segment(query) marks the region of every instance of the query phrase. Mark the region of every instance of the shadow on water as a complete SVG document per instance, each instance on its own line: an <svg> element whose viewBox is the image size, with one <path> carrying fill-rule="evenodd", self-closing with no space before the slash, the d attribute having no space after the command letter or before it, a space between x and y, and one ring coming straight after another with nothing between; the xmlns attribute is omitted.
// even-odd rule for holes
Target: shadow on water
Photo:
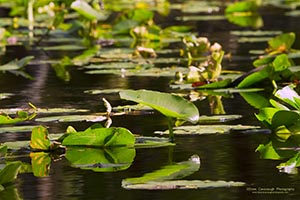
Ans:
<svg viewBox="0 0 300 200"><path fill-rule="evenodd" d="M251 200L272 198L277 199L296 199L300 197L300 179L298 174L291 174L279 173L276 167L281 161L259 159L259 153L254 151L259 144L269 140L270 135L263 132L249 134L236 131L229 134L220 134L197 136L176 136L176 146L151 149L137 149L133 164L126 170L117 172L97 173L90 170L83 170L71 167L65 158L51 162L50 175L46 177L35 177L31 174L20 174L16 182L17 193L23 199L118 199L127 200L142 199L146 200L155 199L231 199L247 199ZM87 74L84 69L70 68L71 81L65 82L59 79L50 65L37 62L29 65L25 70L36 79L30 80L7 73L0 73L1 92L15 93L12 97L0 101L0 108L22 107L26 109L28 101L39 107L45 107L52 108L56 107L86 109L93 113L105 110L102 100L104 96L114 107L122 103L117 94L100 94L96 95L86 94L85 91L92 89L111 89L115 88L148 89L160 91L172 91L169 84L173 77L145 77L133 76L123 77L111 74ZM260 42L238 42L242 37L232 33L236 31L255 31L251 28L245 28L229 23L226 19L214 20L193 20L192 18L185 20L179 19L193 14L183 12L179 9L173 8L168 17L157 18L158 23L166 26L172 24L183 24L192 25L197 33L221 44L225 51L232 54L232 60L227 60L223 62L224 69L246 71L252 68L252 59L254 55L248 54L251 49L263 50L266 46L266 41ZM242 181L247 183L246 187L218 188L212 188L192 190L161 190L157 191L137 190L127 190L121 187L122 180L129 177L136 177L160 168L171 163L185 160L195 153L201 157L201 168L192 175L184 178L190 180L209 180ZM168 124L162 116L155 112L147 115L114 116L112 125L126 127L134 133L150 136L157 130L165 130ZM285 32L294 31L300 39L300 18L284 15L283 9L275 9L271 5L261 9L264 26L259 30L264 31L279 31ZM222 98L225 114L242 114L243 118L227 123L253 125L260 126L254 115L258 110L249 105L238 93L229 98ZM34 54L37 60L56 59L52 56L62 57L59 52L52 55L34 49L27 49L22 47L8 48L5 56L1 56L1 65L13 58L21 58L25 56ZM28 140L30 133L2 133L0 141ZM210 115L209 102L205 99L195 103L199 109L201 115ZM69 123L45 123L50 127L50 131L57 133L65 131ZM268 194L265 190L276 190L276 188L283 188L292 189L292 192ZM81 131L93 123L70 123ZM194 15L220 15L224 11L220 10L211 14L198 12ZM181 5L181 1L172 1L173 5ZM294 61L299 65L299 59ZM299 45L299 38L295 45ZM206 2L198 0L194 2ZM68 55L67 51L62 54Z"/></svg>

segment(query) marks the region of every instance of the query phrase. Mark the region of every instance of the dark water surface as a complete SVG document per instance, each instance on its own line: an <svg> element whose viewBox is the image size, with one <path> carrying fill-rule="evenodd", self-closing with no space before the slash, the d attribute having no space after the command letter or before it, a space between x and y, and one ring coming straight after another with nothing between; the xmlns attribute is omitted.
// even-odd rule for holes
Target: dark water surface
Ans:
<svg viewBox="0 0 300 200"><path fill-rule="evenodd" d="M72 168L64 158L56 161L52 161L49 176L44 178L35 177L31 174L20 174L16 182L19 196L24 199L57 199L64 200L95 199L112 200L116 199L125 200L148 200L161 199L165 200L178 199L192 200L235 199L263 200L268 199L300 199L300 174L290 174L280 173L276 167L282 161L263 160L255 150L259 144L267 142L270 136L263 133L251 134L233 133L221 135L182 136L176 137L176 146L153 149L137 149L134 161L130 168L124 171L104 173L98 173L91 171ZM0 74L0 93L8 92L16 94L11 98L0 101L0 108L28 107L26 103L31 102L38 107L45 107L52 108L57 107L70 108L89 109L92 113L106 110L101 100L104 96L114 107L123 103L116 94L98 95L85 94L84 90L117 88L146 89L165 91L172 91L168 85L172 78L154 77L122 77L115 75L90 75L81 70L75 68L71 70L71 81L66 83L57 78L52 68L46 64L33 64L28 67L28 72L36 79L32 81L8 73ZM152 191L140 190L127 190L120 187L123 179L142 175L147 172L154 171L165 165L170 164L170 156L173 162L178 162L186 160L193 154L198 154L201 159L201 168L186 179L194 180L211 180L242 181L247 183L247 187L188 190ZM243 36L235 35L231 31L256 30L251 28L245 28L229 23L226 19L205 21L201 20L180 20L183 16L222 15L222 6L220 11L211 14L203 12L189 14L176 9L172 10L169 17L158 17L158 23L164 25L175 24L192 25L199 36L206 36L211 41L220 43L225 51L232 53L232 61L225 60L222 68L246 71L252 68L250 50L262 50L267 47L266 41L253 43L246 42L242 43L237 42ZM300 17L292 17L284 15L287 10L268 6L260 9L264 24L260 30L270 31L295 32L298 39L294 47L299 49L300 27ZM137 115L113 117L113 126L120 126L128 128L134 133L152 136L155 130L164 130L168 127L165 119L158 113L146 115ZM253 115L258 111L251 106L239 95L235 93L234 98L222 98L226 114L241 114L244 118L231 122L232 124L261 125ZM39 51L22 49L18 47L10 47L7 51L7 57L21 57L34 53L37 58L43 59L46 55ZM1 141L29 140L30 133L1 134ZM270 188L289 188L294 191L281 194L255 194L252 190L260 190ZM50 132L57 133L65 131L69 123L47 123ZM195 102L201 114L209 116L210 112L207 100ZM80 131L93 123L70 123ZM299 60L294 61L299 65Z"/></svg>

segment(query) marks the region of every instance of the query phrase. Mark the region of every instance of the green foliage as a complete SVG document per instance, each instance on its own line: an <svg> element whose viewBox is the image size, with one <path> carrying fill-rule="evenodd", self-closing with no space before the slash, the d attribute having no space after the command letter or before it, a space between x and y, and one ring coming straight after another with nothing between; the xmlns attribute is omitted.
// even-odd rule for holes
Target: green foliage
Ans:
<svg viewBox="0 0 300 200"><path fill-rule="evenodd" d="M150 107L160 112L167 117L174 118L182 120L189 121L193 123L197 123L199 119L199 113L197 107L192 103L182 97L176 95L172 95L172 94L153 91L147 90L124 90L119 93L121 98L127 100L136 102Z"/></svg>
<svg viewBox="0 0 300 200"><path fill-rule="evenodd" d="M32 171L34 176L39 177L44 177L49 175L51 160L49 153L43 152L44 151L40 152L32 152L30 153L31 161Z"/></svg>
<svg viewBox="0 0 300 200"><path fill-rule="evenodd" d="M268 41L269 47L267 50L270 54L281 53L285 53L290 51L293 44L294 44L296 36L295 33L291 32L289 33L285 33L278 36Z"/></svg>
<svg viewBox="0 0 300 200"><path fill-rule="evenodd" d="M70 134L62 141L62 145L69 146L86 146L103 147L124 146L133 146L135 142L135 138L132 133L128 130L124 128L96 128L94 129L88 129L82 132L78 132Z"/></svg>
<svg viewBox="0 0 300 200"><path fill-rule="evenodd" d="M227 7L225 10L226 18L227 16L228 21L243 27L249 27L259 28L263 26L263 20L261 16L260 16L258 12L258 8L259 4L258 1L253 0L250 0L246 1L236 2L229 5Z"/></svg>
<svg viewBox="0 0 300 200"><path fill-rule="evenodd" d="M5 166L0 172L0 185L5 186L7 184L12 183L16 179L21 166L21 162L17 161L13 162L11 162L5 165Z"/></svg>
<svg viewBox="0 0 300 200"><path fill-rule="evenodd" d="M258 5L256 0L249 0L245 1L237 2L230 4L226 7L225 13L235 13L252 12L257 12Z"/></svg>
<svg viewBox="0 0 300 200"><path fill-rule="evenodd" d="M300 107L299 95L293 90L293 86L289 85L277 91L274 95L281 101L270 101L276 107L268 107L262 108L256 116L258 120L262 121L265 125L276 133L281 134L285 133L289 135L291 134L295 134L300 132L300 128L299 124L300 120L300 115L299 111ZM280 103L283 102L284 104Z"/></svg>
<svg viewBox="0 0 300 200"><path fill-rule="evenodd" d="M76 0L71 4L71 8L73 9L81 15L85 17L86 19L91 20L105 20L107 17L103 14L100 11L96 10L85 1L80 0Z"/></svg>
<svg viewBox="0 0 300 200"><path fill-rule="evenodd" d="M134 148L122 147L104 148L106 149L93 148L81 147L73 146L68 148L65 157L70 162L71 166L85 170L92 170L96 172L111 172L123 170L127 169L132 163L135 157L136 153Z"/></svg>
<svg viewBox="0 0 300 200"><path fill-rule="evenodd" d="M189 175L199 170L200 166L200 158L198 155L194 155L187 161L185 161L165 166L161 169L145 174L141 177L129 178L124 179L122 182L122 186L124 187L129 185L142 184L150 182L164 181L169 180L176 179L180 179Z"/></svg>
<svg viewBox="0 0 300 200"><path fill-rule="evenodd" d="M39 126L32 129L31 137L30 146L32 149L40 150L44 150L45 151L50 150L51 144L50 139L48 137L48 131L45 127L41 126Z"/></svg>
<svg viewBox="0 0 300 200"><path fill-rule="evenodd" d="M32 120L36 115L36 113L30 114L29 113L25 111L19 110L18 112L17 110L16 116L13 118L9 116L10 115L4 113L0 113L0 125L15 124L21 122Z"/></svg>
<svg viewBox="0 0 300 200"><path fill-rule="evenodd" d="M281 75L286 71L287 71L291 64L287 55L285 54L281 54L277 56L276 56L274 60L270 63L266 63L265 62L266 66L262 67L262 69L255 72L251 74L242 80L237 87L240 88L244 88L258 83L264 80L269 79L274 83L276 82L274 81L279 79L279 75ZM274 85L275 89L278 85Z"/></svg>

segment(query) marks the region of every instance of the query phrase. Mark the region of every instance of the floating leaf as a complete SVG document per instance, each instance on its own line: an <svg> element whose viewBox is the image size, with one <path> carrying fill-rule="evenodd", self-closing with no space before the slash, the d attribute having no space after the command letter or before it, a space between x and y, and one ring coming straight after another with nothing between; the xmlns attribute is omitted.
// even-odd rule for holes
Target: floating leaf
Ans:
<svg viewBox="0 0 300 200"><path fill-rule="evenodd" d="M87 48L81 45L78 45L74 44L72 45L63 45L51 46L43 47L43 50L48 51L77 51L86 49Z"/></svg>
<svg viewBox="0 0 300 200"><path fill-rule="evenodd" d="M0 144L2 145L5 146L3 145L8 146L6 147L10 150L16 150L23 149L30 150L30 141L16 141L12 142L8 142L2 143Z"/></svg>
<svg viewBox="0 0 300 200"><path fill-rule="evenodd" d="M135 142L135 138L132 133L128 130L124 128L118 128L115 127L111 128L104 128L86 129L88 130L82 132L78 132L70 134L63 140L62 145L69 146L76 146L74 145L87 146L107 147L110 146L133 146Z"/></svg>
<svg viewBox="0 0 300 200"><path fill-rule="evenodd" d="M41 126L39 126L34 128L33 129L31 135L30 147L34 149L41 150L46 150L46 151L50 149L51 142L50 141L48 137L48 131L45 127Z"/></svg>
<svg viewBox="0 0 300 200"><path fill-rule="evenodd" d="M174 134L183 135L194 135L213 134L219 134L228 133L233 130L245 130L261 128L259 126L255 126L239 125L197 125L195 126L184 126L174 127ZM168 134L168 131L155 131L156 134Z"/></svg>
<svg viewBox="0 0 300 200"><path fill-rule="evenodd" d="M26 109L27 112L30 113L34 112L38 114L45 114L62 113L73 113L88 112L89 110L84 109L66 108L35 108L33 109ZM0 109L0 112L8 114L15 114L16 112L24 110L25 109L19 108L10 108L8 109Z"/></svg>
<svg viewBox="0 0 300 200"><path fill-rule="evenodd" d="M18 173L21 166L21 162L17 161L15 161L7 164L0 172L0 185L4 185L10 183L12 183L16 178Z"/></svg>
<svg viewBox="0 0 300 200"><path fill-rule="evenodd" d="M132 101L149 106L155 109L160 112L165 116L184 120L189 121L194 123L199 121L199 113L197 107L192 103L182 97L175 95L153 91L147 90L124 90L119 93L121 98Z"/></svg>
<svg viewBox="0 0 300 200"><path fill-rule="evenodd" d="M61 116L56 116L42 117L35 119L35 121L42 122L51 122L55 121L62 122L74 122L83 121L94 122L98 122L103 121L107 119L105 116L97 115L59 115Z"/></svg>
<svg viewBox="0 0 300 200"><path fill-rule="evenodd" d="M136 141L134 147L137 148L153 148L169 146L174 146L175 144L170 142L168 138L151 137L139 136L140 137L136 137Z"/></svg>
<svg viewBox="0 0 300 200"><path fill-rule="evenodd" d="M11 133L26 132L31 132L31 130L35 127L37 126L12 126L10 127L0 127L0 133Z"/></svg>
<svg viewBox="0 0 300 200"><path fill-rule="evenodd" d="M142 184L124 185L122 183L122 187L126 189L130 189L151 190L164 190L185 189L201 189L214 188L227 187L225 188L232 187L241 187L246 186L246 183L242 182L228 181L219 181L203 180L205 181L199 180L176 180L172 181L161 181L149 182Z"/></svg>
<svg viewBox="0 0 300 200"><path fill-rule="evenodd" d="M26 66L29 62L31 60L35 57L31 56L28 56L26 57L25 57L20 60L16 59L8 63L1 66L0 67L0 71L5 71L18 70Z"/></svg>
<svg viewBox="0 0 300 200"><path fill-rule="evenodd" d="M122 182L122 187L126 187L131 185L140 184L159 181L163 181L175 179L179 179L190 175L199 170L200 166L200 158L198 155L194 155L187 161L185 161L165 166L161 169L145 174L141 177L129 178L124 179Z"/></svg>
<svg viewBox="0 0 300 200"><path fill-rule="evenodd" d="M242 118L242 115L215 115L209 116L201 115L199 119L199 122L202 123L210 123L221 122L225 122L234 120Z"/></svg>
<svg viewBox="0 0 300 200"><path fill-rule="evenodd" d="M66 153L66 157L73 167L79 168L87 170L92 170L96 172L110 172L124 170L128 168L132 163L135 157L136 153L134 148L120 147L107 148L103 149L95 148L75 147L69 147Z"/></svg>

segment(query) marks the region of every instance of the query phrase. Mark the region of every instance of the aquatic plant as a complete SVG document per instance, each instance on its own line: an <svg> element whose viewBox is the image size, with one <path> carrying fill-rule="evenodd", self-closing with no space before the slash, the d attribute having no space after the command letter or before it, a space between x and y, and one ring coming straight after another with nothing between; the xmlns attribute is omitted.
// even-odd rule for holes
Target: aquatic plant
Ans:
<svg viewBox="0 0 300 200"><path fill-rule="evenodd" d="M182 97L175 95L167 93L160 92L147 90L124 90L119 93L121 98L127 100L136 102L150 107L158 111L168 118L169 132L169 137L171 141L174 141L174 136L173 132L174 120L175 119L183 121L188 121L193 123L197 123L199 119L199 112L197 108L194 104L187 100Z"/></svg>

